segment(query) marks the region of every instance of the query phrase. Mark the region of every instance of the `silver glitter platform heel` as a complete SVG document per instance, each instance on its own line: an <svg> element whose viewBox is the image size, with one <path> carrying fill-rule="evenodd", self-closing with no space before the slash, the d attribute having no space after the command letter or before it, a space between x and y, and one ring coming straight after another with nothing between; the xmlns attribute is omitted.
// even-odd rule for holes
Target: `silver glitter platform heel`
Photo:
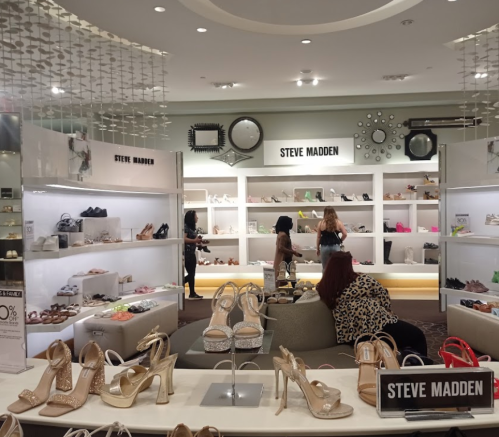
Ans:
<svg viewBox="0 0 499 437"><path fill-rule="evenodd" d="M235 341L235 347L238 349L252 349L262 347L264 330L260 321L260 316L270 320L275 320L259 312L264 303L264 294L262 289L253 283L249 283L240 287L237 301L238 305L242 310L244 315L244 320L234 325L233 329ZM259 293L263 298L259 306L257 296Z"/></svg>
<svg viewBox="0 0 499 437"><path fill-rule="evenodd" d="M227 282L218 288L212 300L211 306L213 314L208 327L203 332L203 340L205 352L223 352L229 350L231 347L234 334L232 329L229 326L229 315L236 304L238 287L232 282ZM232 287L232 294L225 294L225 287Z"/></svg>

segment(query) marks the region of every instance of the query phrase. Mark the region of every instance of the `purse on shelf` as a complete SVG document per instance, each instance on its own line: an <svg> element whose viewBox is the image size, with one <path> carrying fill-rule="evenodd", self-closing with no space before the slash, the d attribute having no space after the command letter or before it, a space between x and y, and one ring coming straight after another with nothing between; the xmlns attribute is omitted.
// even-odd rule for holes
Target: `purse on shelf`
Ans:
<svg viewBox="0 0 499 437"><path fill-rule="evenodd" d="M58 223L57 221L56 227L57 231L62 232L79 232L79 226L76 221L72 218L70 214L66 213L62 214L60 219Z"/></svg>

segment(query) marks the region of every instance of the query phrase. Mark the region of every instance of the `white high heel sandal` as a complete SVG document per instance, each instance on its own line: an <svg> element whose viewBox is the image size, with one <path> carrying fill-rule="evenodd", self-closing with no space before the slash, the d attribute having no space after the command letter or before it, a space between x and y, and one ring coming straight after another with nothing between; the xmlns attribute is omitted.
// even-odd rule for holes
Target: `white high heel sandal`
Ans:
<svg viewBox="0 0 499 437"><path fill-rule="evenodd" d="M11 414L4 414L0 416L0 421L3 421L3 425L0 429L0 437L23 437L23 431L21 426L17 418Z"/></svg>

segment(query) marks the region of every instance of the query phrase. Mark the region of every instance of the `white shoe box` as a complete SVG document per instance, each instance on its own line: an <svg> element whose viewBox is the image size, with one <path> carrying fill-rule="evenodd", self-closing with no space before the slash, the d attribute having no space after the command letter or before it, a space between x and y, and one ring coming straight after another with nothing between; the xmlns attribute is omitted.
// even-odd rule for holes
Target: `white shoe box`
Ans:
<svg viewBox="0 0 499 437"><path fill-rule="evenodd" d="M100 239L103 235L103 233L110 237L114 239L121 238L121 219L118 217L109 217L105 218L83 218L82 231L85 237L93 240L96 239Z"/></svg>
<svg viewBox="0 0 499 437"><path fill-rule="evenodd" d="M119 296L118 282L119 276L117 272L109 272L103 274L73 277L69 278L68 283L71 286L76 285L79 289L79 294L77 295L78 303L81 304L84 295L105 294L109 296Z"/></svg>

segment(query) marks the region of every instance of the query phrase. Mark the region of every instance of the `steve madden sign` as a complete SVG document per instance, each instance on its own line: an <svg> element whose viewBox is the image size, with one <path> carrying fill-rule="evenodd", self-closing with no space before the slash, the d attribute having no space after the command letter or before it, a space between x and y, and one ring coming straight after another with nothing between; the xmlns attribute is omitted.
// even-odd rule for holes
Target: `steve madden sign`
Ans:
<svg viewBox="0 0 499 437"><path fill-rule="evenodd" d="M354 164L354 143L352 138L335 138L331 139L291 140L276 140L264 142L264 165L268 166L273 165L304 165L311 164L323 166L350 164Z"/></svg>
<svg viewBox="0 0 499 437"><path fill-rule="evenodd" d="M133 157L124 155L114 155L115 161L115 162L130 163L137 164L150 165L154 165L154 159L137 157Z"/></svg>
<svg viewBox="0 0 499 437"><path fill-rule="evenodd" d="M377 376L377 409L380 417L397 417L404 416L406 410L427 410L455 408L460 409L470 409L475 413L492 413L494 405L493 394L494 375L492 370L485 368L431 369L414 368L409 370L379 370Z"/></svg>

